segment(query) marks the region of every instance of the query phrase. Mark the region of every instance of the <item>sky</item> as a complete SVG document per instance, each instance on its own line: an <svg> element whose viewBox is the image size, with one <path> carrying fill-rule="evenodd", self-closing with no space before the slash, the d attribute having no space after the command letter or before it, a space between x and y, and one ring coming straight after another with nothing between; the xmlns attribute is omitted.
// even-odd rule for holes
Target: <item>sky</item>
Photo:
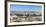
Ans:
<svg viewBox="0 0 46 27"><path fill-rule="evenodd" d="M22 5L14 4L10 4L10 11L37 11L42 10L42 6L32 5Z"/></svg>

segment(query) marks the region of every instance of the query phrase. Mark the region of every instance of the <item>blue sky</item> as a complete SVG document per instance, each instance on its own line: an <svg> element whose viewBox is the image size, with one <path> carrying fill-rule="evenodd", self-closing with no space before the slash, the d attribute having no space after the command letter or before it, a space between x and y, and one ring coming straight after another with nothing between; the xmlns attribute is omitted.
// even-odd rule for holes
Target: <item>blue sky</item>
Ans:
<svg viewBox="0 0 46 27"><path fill-rule="evenodd" d="M30 5L23 5L11 4L10 6L10 10L13 11L19 11L23 10L21 11L27 10L32 11L30 10L34 11L37 11L42 10L42 6Z"/></svg>

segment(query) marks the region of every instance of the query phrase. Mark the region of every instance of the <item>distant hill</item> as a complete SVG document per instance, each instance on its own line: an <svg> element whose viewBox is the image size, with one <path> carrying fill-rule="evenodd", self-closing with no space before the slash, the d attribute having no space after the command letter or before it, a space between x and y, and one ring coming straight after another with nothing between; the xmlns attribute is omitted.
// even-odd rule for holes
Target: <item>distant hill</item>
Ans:
<svg viewBox="0 0 46 27"><path fill-rule="evenodd" d="M41 15L41 12L35 11L10 11L11 14L15 14L24 15L35 15L33 14L37 15Z"/></svg>

